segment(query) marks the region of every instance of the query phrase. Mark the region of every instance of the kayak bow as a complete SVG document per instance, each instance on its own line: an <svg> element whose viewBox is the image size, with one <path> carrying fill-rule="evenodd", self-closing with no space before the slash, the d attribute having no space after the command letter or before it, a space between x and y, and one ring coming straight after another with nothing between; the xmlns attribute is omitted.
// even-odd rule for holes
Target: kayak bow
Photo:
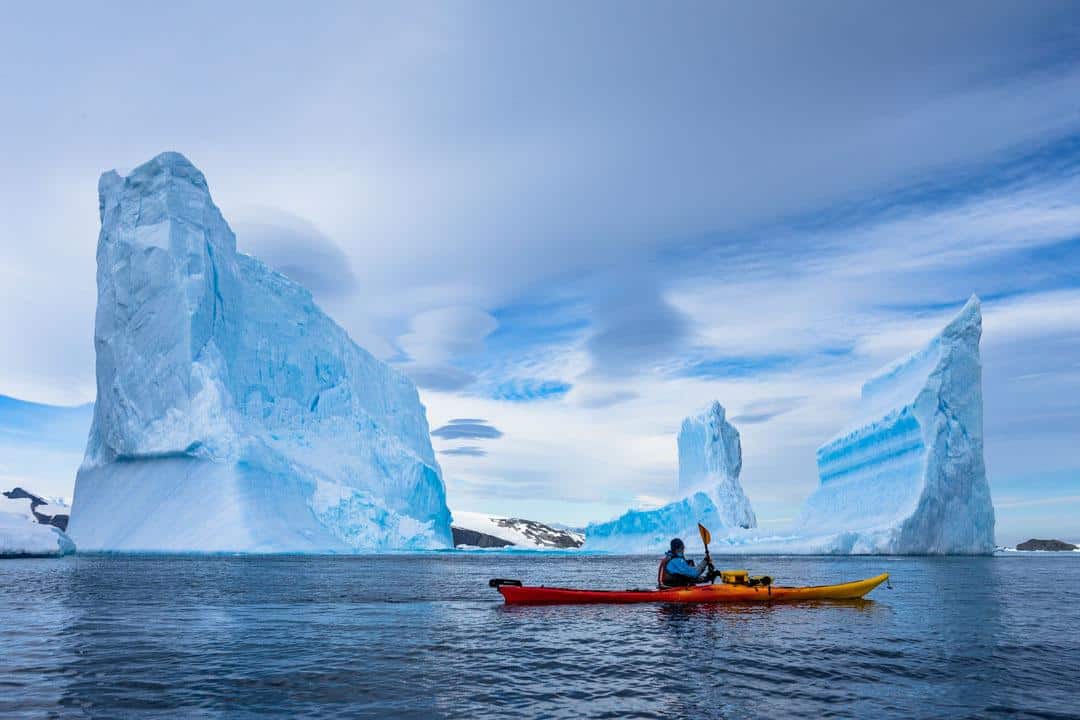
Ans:
<svg viewBox="0 0 1080 720"><path fill-rule="evenodd" d="M791 602L817 600L848 600L861 598L889 578L887 572L871 578L837 585L794 587L731 584L727 583L652 590L590 590L534 586L524 586L518 581L492 580L490 584L502 594L507 604L528 605L582 604L671 603L698 603Z"/></svg>

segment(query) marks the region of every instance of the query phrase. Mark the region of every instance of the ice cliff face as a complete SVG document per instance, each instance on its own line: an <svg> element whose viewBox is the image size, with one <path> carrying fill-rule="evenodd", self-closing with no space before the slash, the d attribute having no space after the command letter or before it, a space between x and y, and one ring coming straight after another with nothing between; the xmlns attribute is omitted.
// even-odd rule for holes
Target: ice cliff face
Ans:
<svg viewBox="0 0 1080 720"><path fill-rule="evenodd" d="M994 514L983 459L981 368L980 359L981 316L979 300L973 296L956 318L922 349L882 370L863 384L860 414L851 428L820 447L816 454L821 484L805 505L796 533L805 538L816 538L819 551L849 553L940 554L979 554L993 552Z"/></svg>
<svg viewBox="0 0 1080 720"><path fill-rule="evenodd" d="M82 550L345 552L376 549L450 547L452 543L443 480L430 443L425 413L412 382L353 343L346 333L321 311L304 288L236 250L235 237L210 196L204 175L180 154L165 152L123 178L113 171L103 175L99 184L101 227L97 255L98 301L95 332L97 399L84 461L78 473L69 532Z"/></svg>
<svg viewBox="0 0 1080 720"><path fill-rule="evenodd" d="M742 463L740 437L737 429L726 420L725 408L715 401L705 412L684 420L678 437L679 469L678 491L681 499L653 510L632 510L612 522L591 524L587 527L584 549L631 553L659 552L666 549L671 538L680 537L690 545L698 537L697 524L702 523L711 530L718 544L729 542L725 535L738 534L738 530L756 527L756 517L739 481Z"/></svg>

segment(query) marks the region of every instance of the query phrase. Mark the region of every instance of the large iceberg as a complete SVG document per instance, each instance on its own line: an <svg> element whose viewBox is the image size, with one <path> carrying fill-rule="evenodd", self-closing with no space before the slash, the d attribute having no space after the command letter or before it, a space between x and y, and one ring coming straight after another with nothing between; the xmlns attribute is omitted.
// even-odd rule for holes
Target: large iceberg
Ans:
<svg viewBox="0 0 1080 720"><path fill-rule="evenodd" d="M678 435L679 470L678 499L657 509L630 511L610 522L590 524L586 529L585 550L633 553L647 553L665 550L671 538L678 536L688 540L697 536L697 524L702 523L711 530L719 543L734 542L742 530L756 527L756 517L739 481L742 466L741 443L738 431L727 419L724 407L715 401L705 412L685 419Z"/></svg>
<svg viewBox="0 0 1080 720"><path fill-rule="evenodd" d="M994 549L994 513L983 460L983 415L979 345L981 334L981 315L979 299L972 297L961 311L927 346L877 373L863 384L859 415L851 427L820 447L816 456L821 484L806 502L797 528L798 544L817 552L908 554L988 554Z"/></svg>
<svg viewBox="0 0 1080 720"><path fill-rule="evenodd" d="M381 549L453 547L442 473L433 453L425 411L412 382L359 347L315 305L308 290L237 250L234 235L211 199L204 176L182 155L164 152L125 177L105 172L99 183L101 228L97 253L98 301L95 330L97 401L84 460L77 476L69 533L81 550L213 552L350 552Z"/></svg>

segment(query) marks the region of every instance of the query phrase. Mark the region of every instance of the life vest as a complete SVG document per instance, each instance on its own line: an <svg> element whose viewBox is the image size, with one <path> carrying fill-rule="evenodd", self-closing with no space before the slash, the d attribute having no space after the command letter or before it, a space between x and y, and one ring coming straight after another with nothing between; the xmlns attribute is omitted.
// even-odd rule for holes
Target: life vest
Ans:
<svg viewBox="0 0 1080 720"><path fill-rule="evenodd" d="M661 560L658 568L657 581L657 586L661 588L666 587L665 579L666 569L668 562L671 558L666 555Z"/></svg>
<svg viewBox="0 0 1080 720"><path fill-rule="evenodd" d="M668 574L666 567L671 557L666 555L659 563L657 578L657 586L660 588L669 588L691 586L695 584L694 579L688 577L675 574Z"/></svg>

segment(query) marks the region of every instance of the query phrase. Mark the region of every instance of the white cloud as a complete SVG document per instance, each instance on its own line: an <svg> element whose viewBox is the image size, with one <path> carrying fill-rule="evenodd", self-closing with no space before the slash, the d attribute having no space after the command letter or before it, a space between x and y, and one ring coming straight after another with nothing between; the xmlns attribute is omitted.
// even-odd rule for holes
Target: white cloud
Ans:
<svg viewBox="0 0 1080 720"><path fill-rule="evenodd" d="M410 323L410 332L401 336L398 341L404 351L416 362L426 364L447 363L456 356L482 352L484 339L497 328L497 321L488 313L478 308L457 306L433 309L414 315Z"/></svg>

